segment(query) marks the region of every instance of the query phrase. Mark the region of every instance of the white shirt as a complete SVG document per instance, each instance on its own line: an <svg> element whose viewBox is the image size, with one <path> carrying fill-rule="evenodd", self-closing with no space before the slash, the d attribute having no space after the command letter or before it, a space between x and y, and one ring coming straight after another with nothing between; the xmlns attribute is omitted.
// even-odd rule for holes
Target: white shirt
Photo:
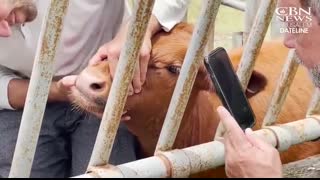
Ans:
<svg viewBox="0 0 320 180"><path fill-rule="evenodd" d="M89 60L96 52L98 48L107 42L113 39L125 17L127 17L129 12L126 8L124 0L70 0L70 2L57 52L55 63L55 72L54 76L58 77L80 73L87 65ZM0 38L0 109L12 109L8 101L8 83L14 78L30 78L32 71L33 63L40 33L42 21L50 4L50 0L36 0L38 11L38 16L34 21L23 26L14 27L12 36L9 38ZM169 31L179 22L181 22L185 16L189 0L156 0L153 11L153 13L157 18L164 30Z"/></svg>

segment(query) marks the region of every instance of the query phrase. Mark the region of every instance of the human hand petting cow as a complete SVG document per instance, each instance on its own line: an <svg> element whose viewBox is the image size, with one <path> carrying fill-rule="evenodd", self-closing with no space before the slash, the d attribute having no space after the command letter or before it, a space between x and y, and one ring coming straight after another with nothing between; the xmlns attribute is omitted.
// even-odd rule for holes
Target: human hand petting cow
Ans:
<svg viewBox="0 0 320 180"><path fill-rule="evenodd" d="M136 66L133 78L132 83L129 88L129 96L140 93L142 91L142 87L145 82L151 50L152 48L151 39L154 34L161 30L161 27L157 19L152 15L140 50L139 59ZM116 71L117 65L119 61L121 51L124 46L129 28L130 24L128 20L127 22L123 24L121 28L113 40L105 44L101 47L99 49L92 59L90 60L89 65L95 65L101 61L105 60L109 61L110 73L112 78L114 78ZM76 82L77 76L67 76L58 82L56 87L62 92L71 91ZM68 96L64 99L70 99ZM66 95L69 93L61 93Z"/></svg>

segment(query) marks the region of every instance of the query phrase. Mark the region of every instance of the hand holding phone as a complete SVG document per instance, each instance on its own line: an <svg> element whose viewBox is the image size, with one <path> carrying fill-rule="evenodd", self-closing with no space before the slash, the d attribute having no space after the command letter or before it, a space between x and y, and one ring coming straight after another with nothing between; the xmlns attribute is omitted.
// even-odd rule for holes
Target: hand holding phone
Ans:
<svg viewBox="0 0 320 180"><path fill-rule="evenodd" d="M255 118L254 114L245 94L238 78L234 70L229 57L225 49L220 47L210 53L205 59L205 64L206 68L215 87L218 96L222 102L223 106L228 110L238 123L240 127L244 130L248 128L252 128L255 124Z"/></svg>

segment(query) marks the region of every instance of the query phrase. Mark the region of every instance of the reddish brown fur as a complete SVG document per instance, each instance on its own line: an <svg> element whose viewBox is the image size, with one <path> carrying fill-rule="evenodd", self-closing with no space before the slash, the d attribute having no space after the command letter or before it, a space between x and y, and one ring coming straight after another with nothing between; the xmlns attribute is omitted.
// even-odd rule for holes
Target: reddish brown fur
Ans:
<svg viewBox="0 0 320 180"><path fill-rule="evenodd" d="M142 148L144 157L153 155L154 149L158 139L169 104L178 76L168 71L167 67L172 65L181 66L192 35L192 26L185 24L180 24L170 33L160 32L153 40L153 48L148 70L146 83L143 87L142 93L129 97L125 108L132 119L126 123L133 134L137 136ZM202 65L197 76L196 80L175 144L174 148L183 148L207 142L212 141L219 120L215 111L220 102L212 89L212 84L207 76L204 66ZM263 84L254 96L250 97L249 100L252 106L258 121L255 129L259 129L268 106L272 93L280 74L287 55L288 51L279 41L265 43L262 48L259 57L255 66L255 71L260 73L267 78L267 83L262 83L263 79L249 82L252 85ZM101 115L111 83L109 71L108 62L105 61L95 66L89 67L81 73L77 82L77 88L73 94L76 104L85 109L98 115ZM280 115L278 123L284 123L304 118L313 90L313 88L303 68L299 68L297 75L291 88L285 104ZM314 142L296 146L281 154L283 163L286 163L302 159L320 152L319 142ZM228 53L235 67L239 64L242 49L240 48ZM202 175L213 177L224 176L224 172L222 168L217 171L213 171L209 173L203 173ZM103 88L98 91L94 91L90 90L89 85L94 82L103 82Z"/></svg>

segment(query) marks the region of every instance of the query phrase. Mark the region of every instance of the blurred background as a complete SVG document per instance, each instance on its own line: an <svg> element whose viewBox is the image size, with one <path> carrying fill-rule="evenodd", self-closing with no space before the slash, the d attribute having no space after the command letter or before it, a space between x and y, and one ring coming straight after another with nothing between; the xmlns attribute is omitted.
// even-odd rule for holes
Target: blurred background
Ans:
<svg viewBox="0 0 320 180"><path fill-rule="evenodd" d="M222 4L219 9L219 10L215 24L213 45L209 45L209 49L215 48L219 46L223 47L227 50L230 50L232 48L241 46L243 42L242 41L241 37L236 38L235 34L244 32L249 31L255 18L255 14L256 14L259 8L261 0L222 0ZM203 3L205 3L205 0L190 0L190 4L188 8L186 19L188 23L196 24L200 15ZM275 16L269 27L268 31L266 35L265 40L269 40L273 38L277 38L283 36L279 33L280 31L280 22L276 21ZM133 0L128 0L128 5L132 7L133 3L137 1Z"/></svg>

